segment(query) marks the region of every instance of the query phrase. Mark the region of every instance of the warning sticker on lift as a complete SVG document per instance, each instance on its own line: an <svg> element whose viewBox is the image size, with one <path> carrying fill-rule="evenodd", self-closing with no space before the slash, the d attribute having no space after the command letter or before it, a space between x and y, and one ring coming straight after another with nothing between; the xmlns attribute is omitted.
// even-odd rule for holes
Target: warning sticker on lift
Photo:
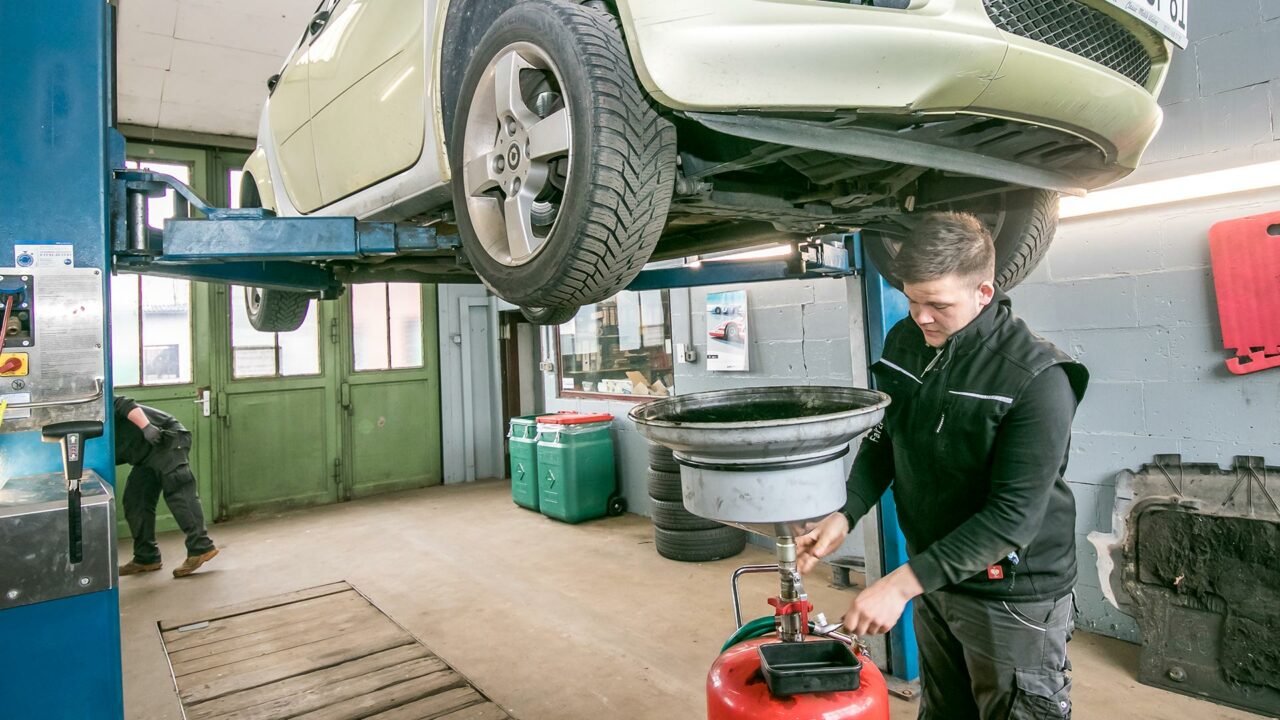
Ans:
<svg viewBox="0 0 1280 720"><path fill-rule="evenodd" d="M74 246L69 243L34 243L32 244L15 244L14 249L14 266L21 269L37 268L45 270L74 267Z"/></svg>
<svg viewBox="0 0 1280 720"><path fill-rule="evenodd" d="M29 393L12 393L8 394L0 394L0 400L8 404L23 404L31 402L31 397ZM3 418L5 420L13 420L30 418L31 414L31 410L27 409L6 409Z"/></svg>

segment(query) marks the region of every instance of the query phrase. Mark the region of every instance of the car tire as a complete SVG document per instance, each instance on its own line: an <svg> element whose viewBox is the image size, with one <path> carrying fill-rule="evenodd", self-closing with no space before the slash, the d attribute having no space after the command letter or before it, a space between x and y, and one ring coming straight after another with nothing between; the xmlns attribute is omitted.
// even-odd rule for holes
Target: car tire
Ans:
<svg viewBox="0 0 1280 720"><path fill-rule="evenodd" d="M664 446L654 443L650 443L648 448L649 468L666 473L679 473L679 466L671 450Z"/></svg>
<svg viewBox="0 0 1280 720"><path fill-rule="evenodd" d="M245 287L246 309L250 323L254 329L263 332L291 332L301 327L305 320L311 303L311 297L305 293L284 291L253 287Z"/></svg>
<svg viewBox="0 0 1280 720"><path fill-rule="evenodd" d="M621 290L640 272L660 238L671 201L675 174L675 126L661 117L638 83L617 21L601 9L548 0L526 0L509 8L480 39L462 81L449 144L455 214L467 259L487 286L508 301L525 307L564 308L601 301ZM531 147L526 131L562 111L568 110L567 133L560 133L568 157L542 152L546 162L526 159ZM522 99L506 117L525 120L500 124L494 89L500 77L516 77ZM507 230L507 197L528 203L516 233ZM532 104L522 96L533 69L529 93L537 91ZM517 171L529 174L518 185ZM510 142L505 155L498 148ZM527 139L521 156L520 138ZM494 180L503 171L507 180Z"/></svg>
<svg viewBox="0 0 1280 720"><path fill-rule="evenodd" d="M674 502L683 502L683 492L679 473L665 472L651 469L648 473L648 489L650 497L663 501Z"/></svg>
<svg viewBox="0 0 1280 720"><path fill-rule="evenodd" d="M682 501L666 501L651 497L651 518L655 527L665 530L705 530L723 527L721 523L700 517L689 512L685 507Z"/></svg>
<svg viewBox="0 0 1280 720"><path fill-rule="evenodd" d="M574 318L580 309L576 307L557 308L521 307L521 314L530 322L537 325L548 325L557 326L568 322Z"/></svg>
<svg viewBox="0 0 1280 720"><path fill-rule="evenodd" d="M309 310L312 294L271 289L245 287L246 309L251 326L256 330L263 332L291 332L301 327ZM240 194L240 208L261 208L263 204L252 176L246 174L242 179Z"/></svg>
<svg viewBox="0 0 1280 720"><path fill-rule="evenodd" d="M742 552L747 542L746 532L737 528L725 526L713 529L688 531L668 530L655 527L655 544L658 553L668 559L684 562L709 562L734 556Z"/></svg>
<svg viewBox="0 0 1280 720"><path fill-rule="evenodd" d="M1030 189L1007 193L994 200L947 208L953 210L973 212L992 230L996 253L996 285L1003 290L1010 290L1028 277L1044 257L1055 235L1059 216L1059 194L1049 190ZM902 283L893 270L893 262L903 238L877 230L863 230L862 239L876 267L893 286L901 289Z"/></svg>

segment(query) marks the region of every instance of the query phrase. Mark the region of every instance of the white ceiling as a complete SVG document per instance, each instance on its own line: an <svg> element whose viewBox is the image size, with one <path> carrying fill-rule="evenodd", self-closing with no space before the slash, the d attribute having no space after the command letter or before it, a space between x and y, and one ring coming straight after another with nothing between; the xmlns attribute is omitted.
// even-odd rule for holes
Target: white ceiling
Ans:
<svg viewBox="0 0 1280 720"><path fill-rule="evenodd" d="M263 101L267 96L266 79L278 71L306 26L319 0L119 0L117 43L117 99L119 123L254 138Z"/></svg>

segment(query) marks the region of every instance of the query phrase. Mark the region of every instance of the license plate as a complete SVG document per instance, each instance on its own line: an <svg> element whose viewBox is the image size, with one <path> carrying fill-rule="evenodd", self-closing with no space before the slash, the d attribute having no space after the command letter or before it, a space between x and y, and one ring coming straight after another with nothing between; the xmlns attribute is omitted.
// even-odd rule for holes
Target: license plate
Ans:
<svg viewBox="0 0 1280 720"><path fill-rule="evenodd" d="M1187 28L1187 17L1189 0L1106 0L1110 3L1145 23L1170 40L1179 47L1185 49L1188 43Z"/></svg>

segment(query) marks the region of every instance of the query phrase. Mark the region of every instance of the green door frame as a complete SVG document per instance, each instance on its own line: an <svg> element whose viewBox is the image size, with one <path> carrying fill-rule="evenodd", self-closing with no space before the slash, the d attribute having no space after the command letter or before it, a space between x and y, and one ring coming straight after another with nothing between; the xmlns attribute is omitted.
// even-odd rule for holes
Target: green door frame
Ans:
<svg viewBox="0 0 1280 720"><path fill-rule="evenodd" d="M193 415L185 411L199 408L195 404L198 389L212 385L212 354L215 340L206 333L197 332L197 328L208 326L211 314L207 284L193 281L189 298L191 345L191 383L121 386L114 387L115 395L125 395L142 404L155 406L183 420L193 434L193 452L191 461L206 520L211 520L220 500L220 485L216 481L212 418L204 418L198 411ZM184 164L191 168L191 186L202 197L210 197L208 153L204 150L130 142L126 146L126 155L129 160ZM117 501L118 532L122 538L130 535L122 505L129 467L117 467L117 475L121 480ZM158 507L156 527L158 532L178 529L171 515ZM122 279L113 277L112 283Z"/></svg>

